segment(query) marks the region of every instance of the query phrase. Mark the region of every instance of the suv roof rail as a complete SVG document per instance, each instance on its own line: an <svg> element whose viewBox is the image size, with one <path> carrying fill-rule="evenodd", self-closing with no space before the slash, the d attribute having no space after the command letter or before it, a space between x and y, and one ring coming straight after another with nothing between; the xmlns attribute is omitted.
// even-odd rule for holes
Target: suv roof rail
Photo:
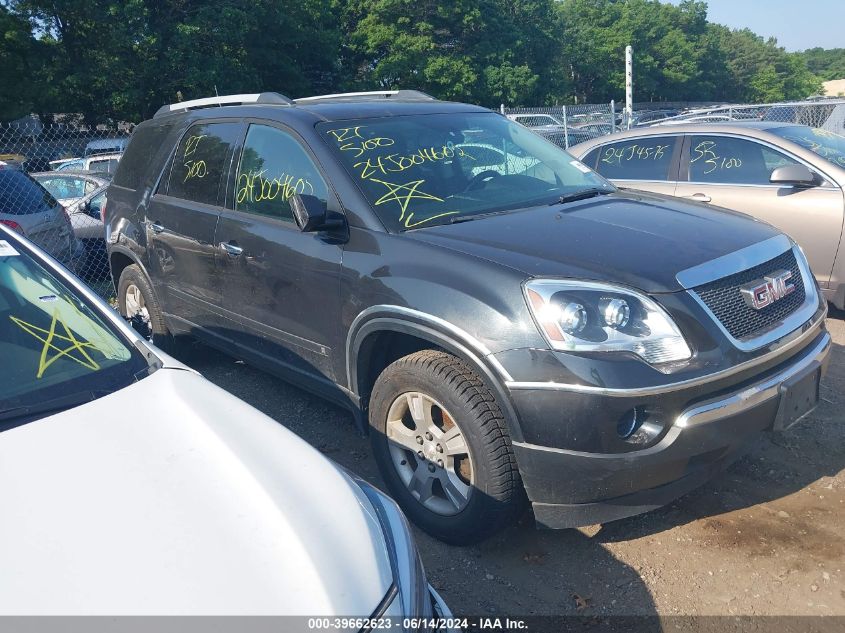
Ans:
<svg viewBox="0 0 845 633"><path fill-rule="evenodd" d="M435 101L436 98L424 92L416 90L386 90L384 91L374 91L356 92L322 95L300 98L294 100L295 104L317 101L342 100L353 100L362 97L380 97L386 99L390 99L416 101Z"/></svg>
<svg viewBox="0 0 845 633"><path fill-rule="evenodd" d="M185 101L162 106L155 114L153 118L163 116L171 113L213 106L221 107L226 105L257 104L293 105L293 101L287 97L275 92L262 92L264 93L241 94L218 96Z"/></svg>

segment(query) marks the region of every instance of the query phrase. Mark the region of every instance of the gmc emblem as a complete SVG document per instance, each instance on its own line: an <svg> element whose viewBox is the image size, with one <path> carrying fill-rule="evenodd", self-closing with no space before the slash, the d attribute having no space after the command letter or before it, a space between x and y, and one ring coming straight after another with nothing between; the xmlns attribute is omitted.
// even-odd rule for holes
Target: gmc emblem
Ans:
<svg viewBox="0 0 845 633"><path fill-rule="evenodd" d="M791 294L795 289L794 284L788 283L792 276L792 272L787 270L778 270L760 280L756 280L741 286L740 291L746 303L755 310L760 310Z"/></svg>

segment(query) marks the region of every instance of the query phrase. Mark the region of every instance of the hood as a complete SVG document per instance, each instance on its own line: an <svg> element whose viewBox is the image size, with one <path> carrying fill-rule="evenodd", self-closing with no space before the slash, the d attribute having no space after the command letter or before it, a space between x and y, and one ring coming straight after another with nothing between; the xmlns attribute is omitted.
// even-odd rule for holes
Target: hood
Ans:
<svg viewBox="0 0 845 633"><path fill-rule="evenodd" d="M140 382L89 404L0 433L0 562L0 614L73 615L236 615L240 614L369 615L375 610L393 581L380 525L357 487L326 458L276 422L192 372L162 368Z"/></svg>
<svg viewBox="0 0 845 633"><path fill-rule="evenodd" d="M671 197L620 191L615 193L560 205L538 208L451 225L438 226L405 233L411 238L489 260L518 270L531 277L553 276L621 283L652 293L673 292L683 289L675 277L676 273L778 235L778 230L748 216Z"/></svg>

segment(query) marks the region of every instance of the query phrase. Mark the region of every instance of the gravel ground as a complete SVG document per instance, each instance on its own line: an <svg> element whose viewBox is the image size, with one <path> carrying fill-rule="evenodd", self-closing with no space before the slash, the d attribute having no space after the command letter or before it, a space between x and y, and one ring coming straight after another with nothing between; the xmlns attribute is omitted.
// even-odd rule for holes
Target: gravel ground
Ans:
<svg viewBox="0 0 845 633"><path fill-rule="evenodd" d="M623 615L845 615L845 373L845 313L835 313L827 322L835 343L830 369L822 387L822 402L816 411L784 434L760 438L750 453L712 482L658 511L606 525L563 531L537 531L528 512L516 526L476 547L449 547L417 531L417 537L429 578L457 615L527 616L536 614ZM307 440L322 452L377 485L382 485L366 439L356 434L350 414L239 361L197 344L180 358L220 386L248 402Z"/></svg>

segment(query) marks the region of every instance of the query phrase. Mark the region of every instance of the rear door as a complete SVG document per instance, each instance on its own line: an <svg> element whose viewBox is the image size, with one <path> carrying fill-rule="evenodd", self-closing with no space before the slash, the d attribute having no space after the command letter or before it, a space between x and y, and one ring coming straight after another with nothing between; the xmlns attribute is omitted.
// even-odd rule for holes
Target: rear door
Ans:
<svg viewBox="0 0 845 633"><path fill-rule="evenodd" d="M230 320L229 328L232 341L282 368L334 381L330 355L339 330L339 281L342 246L321 233L302 233L293 220L289 199L295 192L313 195L327 202L330 209L341 209L314 159L293 132L284 127L253 121L249 125L241 154L237 159L229 191L227 209L221 216L216 235L218 260L223 284L223 304Z"/></svg>
<svg viewBox="0 0 845 633"><path fill-rule="evenodd" d="M190 327L212 328L220 321L221 287L216 273L214 237L225 194L225 184L233 154L243 130L243 122L229 119L195 123L185 132L178 144L169 169L165 173L147 207L146 224L150 256L149 267L154 287L166 313L183 321Z"/></svg>
<svg viewBox="0 0 845 633"><path fill-rule="evenodd" d="M643 137L635 137L601 145L588 153L582 161L618 186L674 196L678 178L678 156L682 138L678 133Z"/></svg>
<svg viewBox="0 0 845 633"><path fill-rule="evenodd" d="M843 198L841 189L826 180L810 165L780 149L755 139L715 134L688 135L682 153L681 181L678 185L676 195L746 213L771 224L788 234L801 245L820 284L826 286L829 281L843 226ZM804 164L818 175L820 185L813 187L796 187L770 183L771 172L778 167L793 164Z"/></svg>

